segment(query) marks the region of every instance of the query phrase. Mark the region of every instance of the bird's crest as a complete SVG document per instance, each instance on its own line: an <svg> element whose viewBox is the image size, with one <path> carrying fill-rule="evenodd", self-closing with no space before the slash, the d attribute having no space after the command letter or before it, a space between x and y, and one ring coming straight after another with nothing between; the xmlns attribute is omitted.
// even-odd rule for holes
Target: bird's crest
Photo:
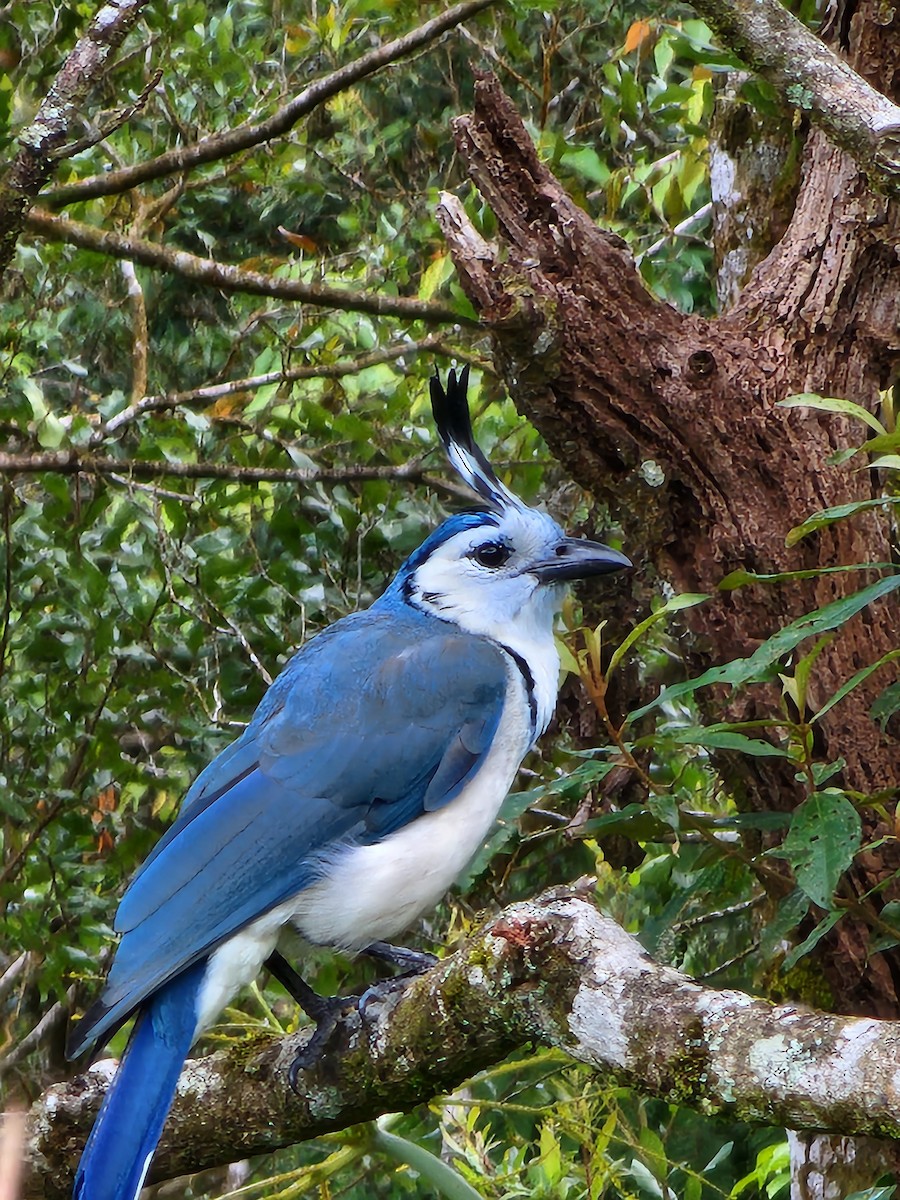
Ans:
<svg viewBox="0 0 900 1200"><path fill-rule="evenodd" d="M469 368L467 364L462 370L458 378L454 369L450 370L445 391L437 371L430 381L432 408L437 430L451 464L468 485L478 493L491 509L499 511L513 507L520 510L527 506L499 480L487 458L474 439L467 399Z"/></svg>

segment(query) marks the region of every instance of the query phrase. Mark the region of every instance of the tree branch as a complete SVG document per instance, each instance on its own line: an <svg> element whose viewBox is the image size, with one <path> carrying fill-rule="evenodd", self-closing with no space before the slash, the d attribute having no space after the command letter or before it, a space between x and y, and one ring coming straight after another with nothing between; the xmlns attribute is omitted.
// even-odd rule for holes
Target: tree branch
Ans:
<svg viewBox="0 0 900 1200"><path fill-rule="evenodd" d="M390 362L406 356L413 357L422 352L440 349L442 353L447 353L440 336L433 334L417 341L405 340L362 355L356 359L344 359L331 363L306 365L201 387L180 392L158 395L143 396L99 426L92 436L91 443L95 445L146 413L153 411L165 411L184 406L205 405L227 396L255 390L276 383L286 383L318 378L339 378L360 372L372 366Z"/></svg>
<svg viewBox="0 0 900 1200"><path fill-rule="evenodd" d="M85 179L56 189L47 196L48 202L55 208L97 197L120 193L147 182L230 156L284 135L302 118L335 95L384 67L422 48L452 28L494 4L498 0L467 0L448 9L416 29L363 55L358 59L317 80L267 119L242 125L227 132L210 136L192 145L169 151L152 160Z"/></svg>
<svg viewBox="0 0 900 1200"><path fill-rule="evenodd" d="M131 260L226 292L260 295L346 311L363 312L381 316L393 316L430 323L478 326L478 320L460 314L442 304L404 297L355 292L325 285L310 285L294 279L284 279L209 259L140 238L127 236L63 217L35 208L26 217L27 228L49 240L63 242L120 259Z"/></svg>
<svg viewBox="0 0 900 1200"><path fill-rule="evenodd" d="M132 374L131 397L133 404L138 402L145 396L148 378L148 360L149 338L145 296L133 264L130 260L125 259L120 262L121 271L126 284L132 315Z"/></svg>
<svg viewBox="0 0 900 1200"><path fill-rule="evenodd" d="M286 1071L307 1035L296 1035L261 1047L220 1052L187 1065L152 1174L158 1180L272 1150L391 1111L401 1111L454 1088L530 1040L556 1048L618 1082L650 1094L752 1122L889 1137L900 1137L899 1023L836 1016L703 987L673 969L654 963L635 940L575 891L561 889L507 909L428 974L344 1020L326 1057L304 1076L305 1094L295 1097L286 1084ZM26 1196L63 1197L70 1185L74 1165L111 1073L108 1062L69 1083L54 1086L31 1110Z"/></svg>
<svg viewBox="0 0 900 1200"><path fill-rule="evenodd" d="M893 195L900 195L900 108L876 89L808 29L777 0L692 0L693 7L706 19L725 44L777 89L788 105L808 112L831 140L849 152L870 177Z"/></svg>
<svg viewBox="0 0 900 1200"><path fill-rule="evenodd" d="M0 451L0 475L32 474L47 472L66 475L81 474L92 476L130 476L140 479L156 479L164 477L187 479L222 479L237 482L291 482L309 484L319 482L356 482L378 479L421 481L427 476L419 461L398 465L349 467L345 468L254 467L212 462L177 462L117 459L69 450L57 452L42 452L31 454L11 454Z"/></svg>
<svg viewBox="0 0 900 1200"><path fill-rule="evenodd" d="M109 61L135 23L147 0L107 0L101 7L85 33L69 55L32 122L18 137L18 150L0 187L0 277L10 261L28 208L50 176L65 144L71 141L73 127L79 114L78 110L93 86L99 82Z"/></svg>

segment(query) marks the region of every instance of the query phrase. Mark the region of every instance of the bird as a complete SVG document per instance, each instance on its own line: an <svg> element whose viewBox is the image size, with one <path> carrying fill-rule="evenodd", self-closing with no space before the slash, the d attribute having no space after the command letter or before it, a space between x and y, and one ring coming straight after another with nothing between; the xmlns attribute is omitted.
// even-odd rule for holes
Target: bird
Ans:
<svg viewBox="0 0 900 1200"><path fill-rule="evenodd" d="M114 922L120 941L101 993L73 1028L68 1048L70 1058L100 1047L133 1015L134 1027L76 1169L74 1200L134 1200L144 1183L189 1050L233 996L267 965L319 1023L313 1038L319 1053L339 1010L310 989L277 949L287 930L309 943L419 967L430 961L389 942L437 904L484 842L523 759L550 723L558 693L559 663L553 624L569 581L628 568L631 560L607 544L570 537L548 513L525 504L498 477L472 435L467 368L429 382L435 425L451 465L479 498L476 507L448 516L403 563L384 593L366 610L345 616L307 641L272 683L243 733L202 771L184 797L179 815L143 863L121 899Z"/></svg>

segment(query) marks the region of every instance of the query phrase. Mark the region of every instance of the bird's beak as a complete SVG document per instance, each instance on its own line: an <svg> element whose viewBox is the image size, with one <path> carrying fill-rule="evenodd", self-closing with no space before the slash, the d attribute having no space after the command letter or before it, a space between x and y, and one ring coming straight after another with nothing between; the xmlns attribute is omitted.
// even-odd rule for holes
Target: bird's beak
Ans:
<svg viewBox="0 0 900 1200"><path fill-rule="evenodd" d="M541 583L560 583L576 579L605 574L633 567L631 560L620 552L604 544L581 539L566 537L557 544L551 557L533 564L527 568L529 574L536 575Z"/></svg>

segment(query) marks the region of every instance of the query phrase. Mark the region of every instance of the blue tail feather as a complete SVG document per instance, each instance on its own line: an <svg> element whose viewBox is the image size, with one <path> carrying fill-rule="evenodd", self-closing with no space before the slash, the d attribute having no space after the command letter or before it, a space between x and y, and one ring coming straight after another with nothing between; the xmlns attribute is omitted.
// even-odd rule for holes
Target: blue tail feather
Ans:
<svg viewBox="0 0 900 1200"><path fill-rule="evenodd" d="M82 1155L75 1177L73 1200L135 1200L140 1191L174 1097L179 1076L195 1034L197 1018L197 1000L207 965L204 959L161 988L143 1005L114 1079L106 1095Z"/></svg>

